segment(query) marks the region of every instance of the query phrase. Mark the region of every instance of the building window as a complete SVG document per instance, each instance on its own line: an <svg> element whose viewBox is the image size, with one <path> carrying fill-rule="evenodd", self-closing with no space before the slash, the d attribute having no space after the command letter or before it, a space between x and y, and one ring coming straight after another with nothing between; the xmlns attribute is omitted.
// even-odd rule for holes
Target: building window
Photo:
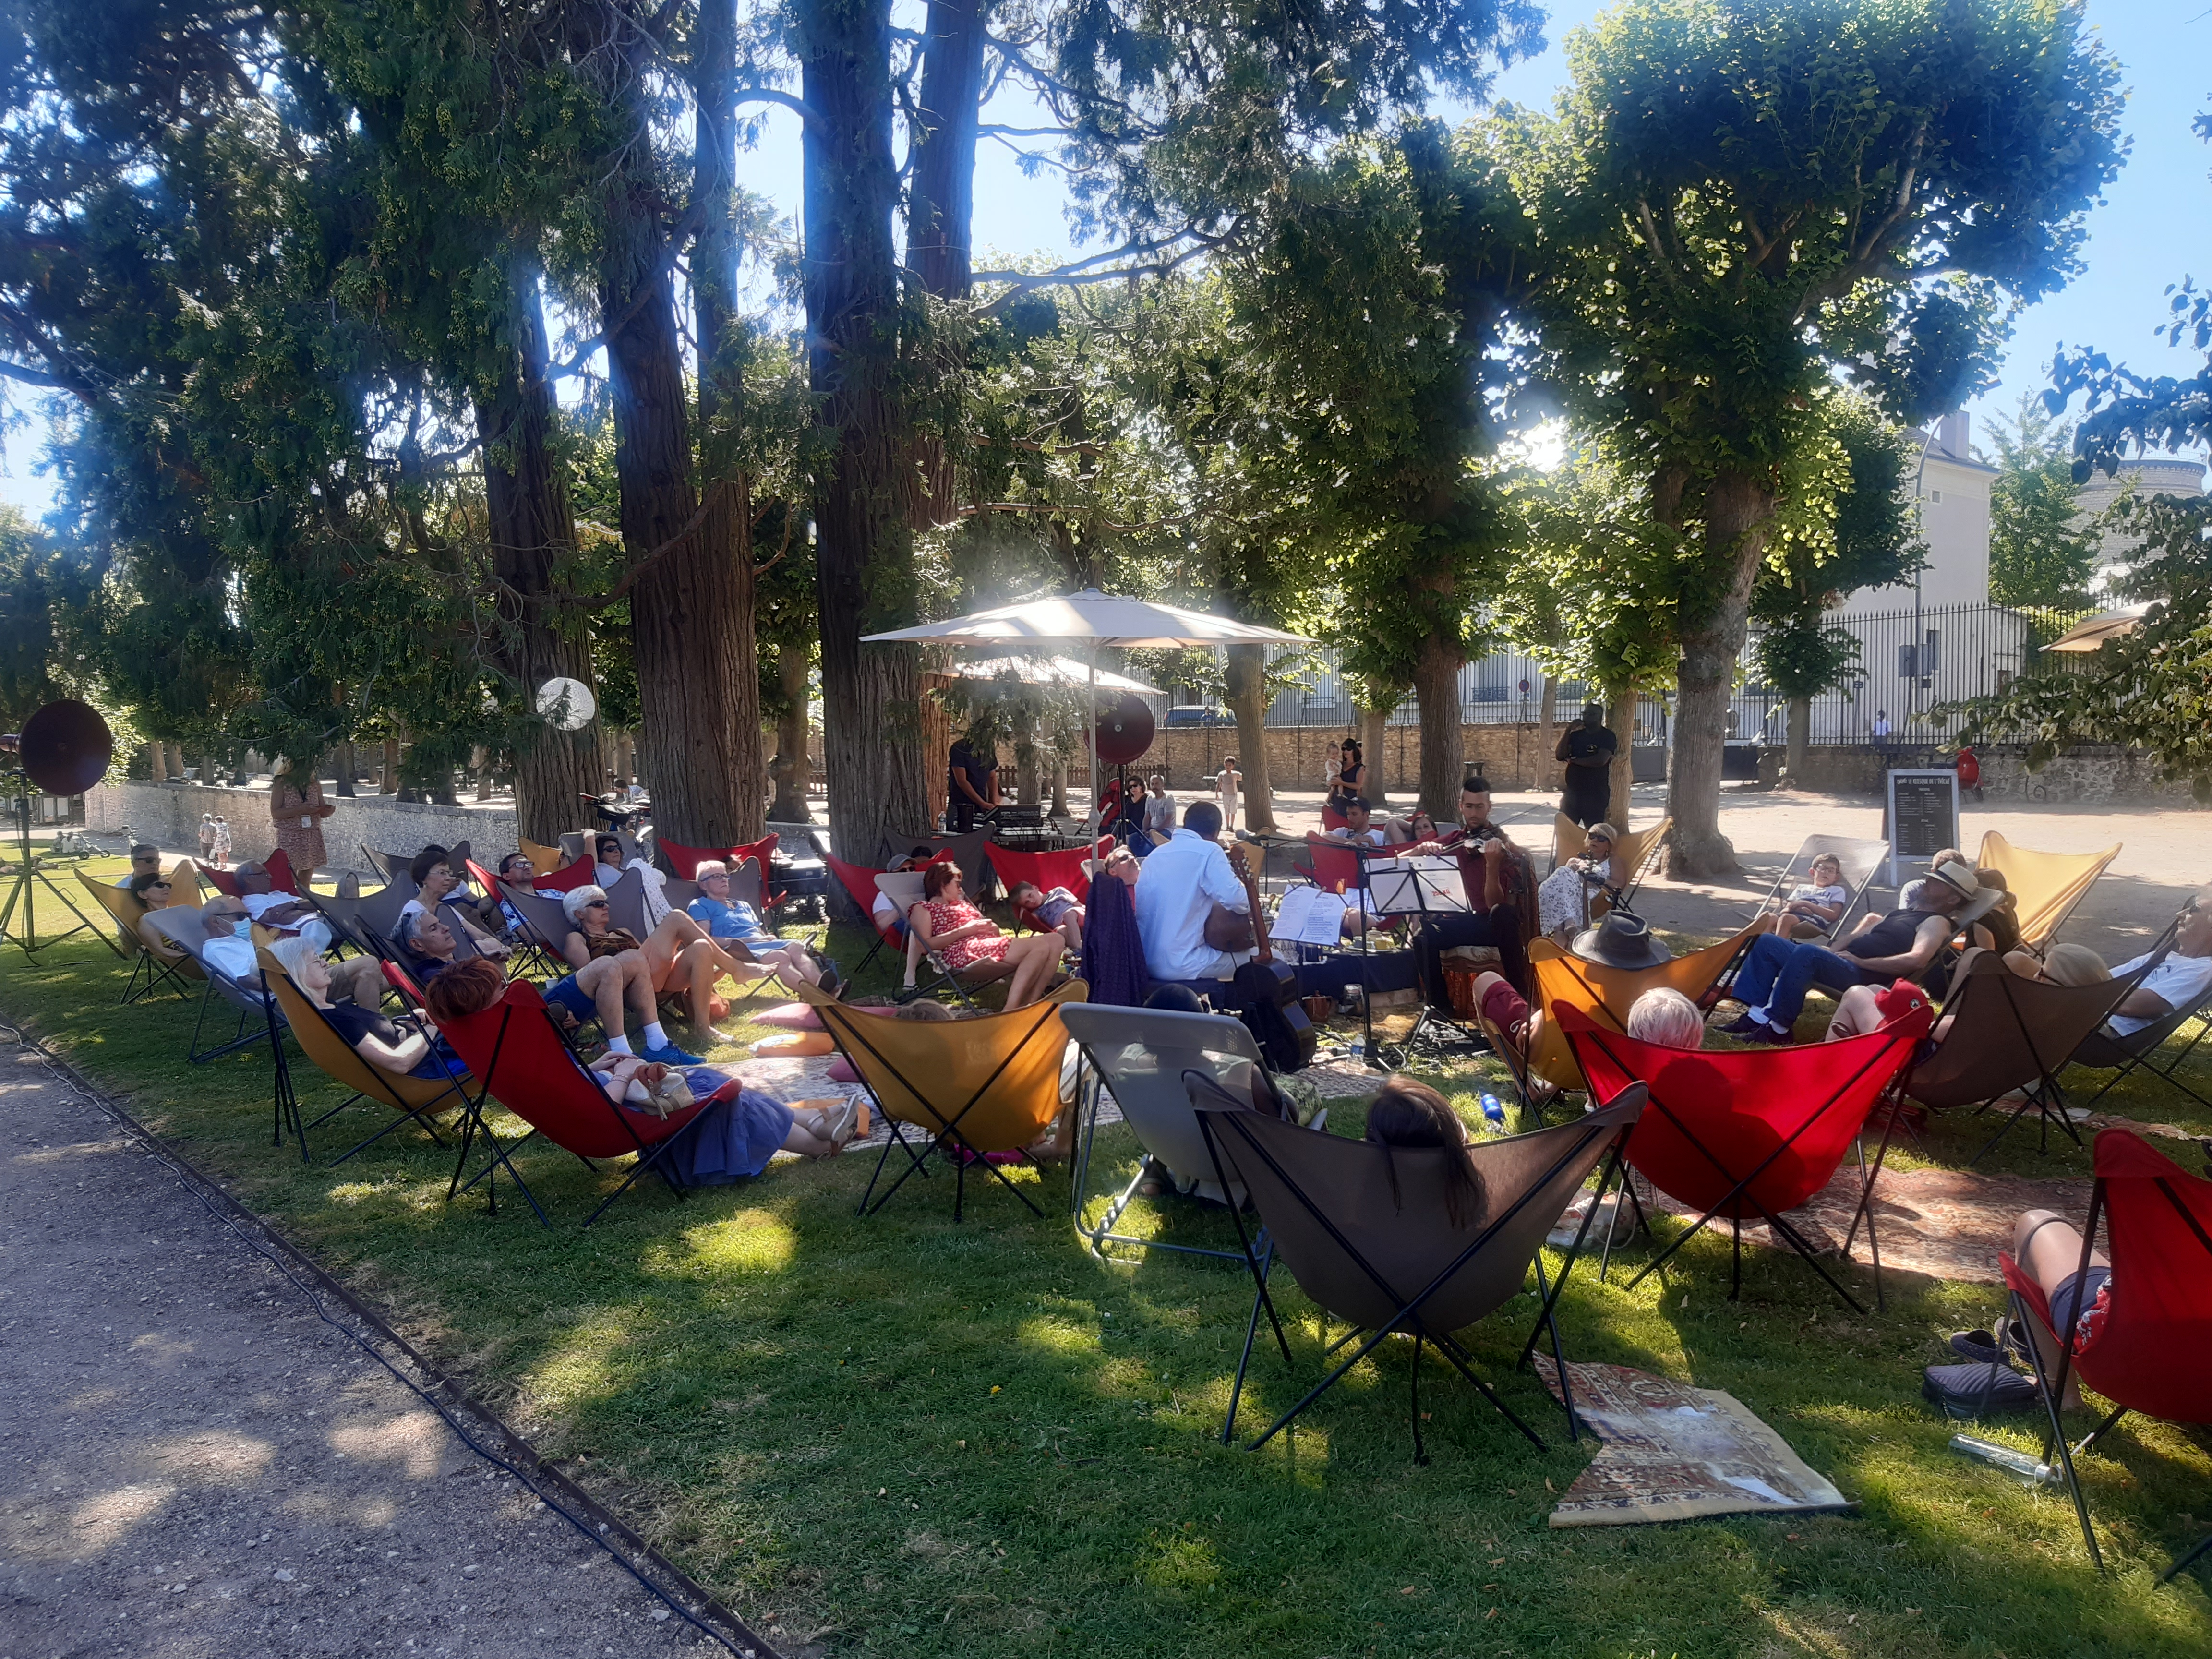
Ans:
<svg viewBox="0 0 2212 1659"><path fill-rule="evenodd" d="M1934 489L1929 492L1929 501L1934 504L1941 504L1943 498L1942 489Z"/></svg>

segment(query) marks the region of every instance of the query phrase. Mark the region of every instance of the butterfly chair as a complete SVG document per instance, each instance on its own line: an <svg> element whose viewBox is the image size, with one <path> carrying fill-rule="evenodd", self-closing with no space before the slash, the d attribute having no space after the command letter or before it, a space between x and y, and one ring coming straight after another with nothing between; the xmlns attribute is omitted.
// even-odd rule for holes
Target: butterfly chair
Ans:
<svg viewBox="0 0 2212 1659"><path fill-rule="evenodd" d="M927 846L934 848L933 863L949 854L962 871L965 890L972 901L980 903L992 893L989 880L993 870L986 854L991 831L987 828L960 834L938 833L914 836L887 836L878 843L878 864L886 866L902 853L910 853L915 847Z"/></svg>
<svg viewBox="0 0 2212 1659"><path fill-rule="evenodd" d="M511 981L499 1002L480 1012L442 1024L441 1031L481 1085L467 1110L460 1152L447 1198L486 1181L489 1206L495 1210L496 1172L504 1168L543 1224L550 1229L545 1212L514 1166L512 1156L528 1140L540 1136L595 1169L592 1159L637 1156L631 1170L582 1224L586 1230L648 1171L659 1176L679 1200L685 1192L666 1157L680 1135L714 1103L711 1097L661 1117L617 1106L569 1049L533 984ZM493 1099L530 1126L529 1135L502 1144L485 1118L484 1105ZM489 1150L488 1162L464 1184L462 1179L474 1142L480 1137Z"/></svg>
<svg viewBox="0 0 2212 1659"><path fill-rule="evenodd" d="M529 859L534 872L540 877L553 874L572 860L564 858L558 846L550 847L518 837L518 849Z"/></svg>
<svg viewBox="0 0 2212 1659"><path fill-rule="evenodd" d="M847 862L826 853L823 855L825 865L877 937L854 970L856 975L865 970L887 946L898 952L903 951L905 928L902 915L887 924L874 907L877 893L874 878L881 871Z"/></svg>
<svg viewBox="0 0 2212 1659"><path fill-rule="evenodd" d="M1088 865L1097 854L1094 849L1078 848L1045 852L1019 851L986 842L985 855L1007 894L1023 882L1033 883L1042 892L1049 894L1055 887L1066 887L1079 904L1087 898L1091 879ZM1019 925L1035 930L1033 913L1017 909Z"/></svg>
<svg viewBox="0 0 2212 1659"><path fill-rule="evenodd" d="M2021 1103L1969 1163L1978 1163L2031 1109L2039 1115L2039 1151L2047 1151L2049 1129L2056 1126L2077 1146L2081 1144L2057 1079L2078 1049L2139 981L2140 975L2069 987L2027 979L2011 971L1996 952L1984 951L1954 975L1943 1008L1953 1023L1934 1053L1914 1066L1905 1086L1908 1097L1931 1109L1974 1108L1978 1113L2016 1089L2023 1093Z"/></svg>
<svg viewBox="0 0 2212 1659"><path fill-rule="evenodd" d="M1629 1013L1638 998L1652 988L1674 988L1698 1003L1718 982L1760 930L1756 925L1718 943L1641 969L1619 969L1583 960L1542 937L1531 940L1528 948L1534 1005L1545 1010L1546 1018L1529 1055L1527 1069L1548 1084L1563 1090L1583 1091L1589 1086L1558 1022L1560 1010L1575 1010L1602 1028L1625 1033Z"/></svg>
<svg viewBox="0 0 2212 1659"><path fill-rule="evenodd" d="M1657 823L1633 833L1624 832L1615 847L1613 860L1623 873L1621 890L1623 902L1634 893L1654 862L1672 823L1671 817L1662 817ZM1587 848L1588 832L1562 814L1555 814L1553 869L1569 859L1583 857Z"/></svg>
<svg viewBox="0 0 2212 1659"><path fill-rule="evenodd" d="M1061 1005L1082 1001L1087 988L1071 980L1034 1003L1015 1011L949 1022L908 1021L861 1012L809 986L793 988L799 999L815 1007L830 1034L883 1112L892 1132L858 1209L864 1215L882 1210L910 1175L925 1169L921 1155L904 1134L908 1124L923 1132L927 1144L954 1156L957 1169L954 1220L963 1218L965 1176L970 1166L987 1170L1041 1218L1043 1213L988 1157L993 1152L1025 1152L1060 1111L1060 1079L1067 1036ZM907 1158L906 1165L872 1207L870 1201L895 1146Z"/></svg>
<svg viewBox="0 0 2212 1659"><path fill-rule="evenodd" d="M1832 1181L1845 1153L1856 1146L1863 1187L1851 1237L1863 1218L1869 1231L1879 1307L1886 1307L1871 1200L1896 1117L1891 1114L1871 1169L1865 1160L1863 1128L1909 1064L1933 1017L1925 1006L1872 1033L1837 1042L1771 1048L1711 1052L1678 1049L1647 1043L1609 1030L1571 1006L1559 1010L1558 1019L1595 1094L1610 1096L1638 1079L1649 1087L1649 1108L1626 1147L1626 1161L1660 1192L1703 1213L1637 1274L1632 1290L1717 1217L1730 1220L1734 1250L1730 1299L1741 1292L1741 1223L1750 1215L1765 1218L1773 1237L1796 1251L1856 1313L1865 1311L1782 1215L1805 1204Z"/></svg>
<svg viewBox="0 0 2212 1659"><path fill-rule="evenodd" d="M1814 859L1831 854L1839 861L1841 881L1848 894L1844 909L1835 921L1821 928L1821 938L1839 938L1888 855L1889 842L1835 836L1815 835L1808 836L1753 913L1754 916L1778 909L1790 887L1806 881Z"/></svg>
<svg viewBox="0 0 2212 1659"><path fill-rule="evenodd" d="M303 1122L287 1062L279 1062L280 1112L287 1114L296 1133L303 1162L309 1157L306 1134L359 1101L390 1107L399 1115L331 1162L334 1169L408 1121L417 1122L441 1148L447 1145L436 1130L434 1117L447 1109L467 1109L459 1079L428 1079L386 1072L366 1060L329 1022L324 1012L302 994L280 963L264 950L258 953L264 979L304 1054L328 1077L353 1092L312 1122Z"/></svg>
<svg viewBox="0 0 2212 1659"><path fill-rule="evenodd" d="M1999 871L2014 896L2022 944L2038 951L2051 939L2124 847L2117 843L2100 853L2078 854L2045 853L2013 847L1999 831L1985 831L1976 860L1978 867Z"/></svg>
<svg viewBox="0 0 2212 1659"><path fill-rule="evenodd" d="M2037 1386L2050 1422L2042 1461L2057 1451L2092 1560L2101 1575L2103 1563L2074 1462L2130 1411L2191 1425L2212 1421L2212 1181L2185 1172L2130 1128L2109 1127L2098 1133L2094 1152L2094 1176L2079 1271L2087 1271L2100 1217L2106 1226L2112 1268L2107 1309L2084 1339L2078 1321L2087 1308L2052 1310L2044 1290L2007 1254L2000 1258L2016 1319L2034 1321L2062 1355L2055 1376L2036 1365ZM2115 1406L2084 1439L2069 1446L2061 1423L2061 1405L2070 1373ZM2170 1580L2212 1549L2211 1534L2170 1565L2161 1580ZM2063 1340L2055 1334L2062 1321L2068 1333Z"/></svg>
<svg viewBox="0 0 2212 1659"><path fill-rule="evenodd" d="M149 912L140 911L137 897L126 890L90 878L81 869L74 873L90 896L109 914L117 932L106 940L117 955L131 963L131 973L120 1001L126 1006L143 1000L168 984L184 997L191 994L186 978L195 969L194 960L178 945L158 951L149 944L137 924Z"/></svg>
<svg viewBox="0 0 2212 1659"><path fill-rule="evenodd" d="M877 889L895 903L902 923L904 969L901 1000L912 1000L945 990L969 1009L976 1006L971 990L1012 975L1012 964L1004 959L980 959L957 971L951 968L941 953L927 948L908 919L914 906L925 902L925 872L917 871L881 872L873 878ZM926 963L933 977L921 980L920 969Z"/></svg>
<svg viewBox="0 0 2212 1659"><path fill-rule="evenodd" d="M696 864L704 860L720 860L733 868L746 858L758 860L764 867L775 854L779 840L778 833L771 832L755 843L721 848L693 848L663 838L656 838L656 846L664 863L673 875L688 880L695 878Z"/></svg>
<svg viewBox="0 0 2212 1659"><path fill-rule="evenodd" d="M375 873L386 884L401 884L412 888L416 885L411 874L411 866L420 850L403 853L383 851L369 848L365 842L360 844L360 849Z"/></svg>
<svg viewBox="0 0 2212 1659"><path fill-rule="evenodd" d="M188 1052L189 1062L197 1066L243 1049L264 1039L277 1042L283 1022L281 1012L264 988L240 981L204 955L206 940L199 912L174 906L149 913L146 920L155 931L186 953L204 976L206 981ZM199 1045L210 1008L218 999L237 1010L237 1025L232 1037L204 1050Z"/></svg>
<svg viewBox="0 0 2212 1659"><path fill-rule="evenodd" d="M1093 1087L1085 1135L1078 1149L1071 1199L1079 1231L1103 1260L1109 1243L1242 1261L1242 1251L1183 1245L1115 1233L1112 1231L1147 1175L1164 1171L1179 1192L1216 1204L1244 1202L1243 1188L1218 1182L1182 1074L1194 1069L1212 1077L1231 1095L1249 1098L1255 1079L1268 1083L1270 1075L1248 1027L1234 1017L1079 1003L1065 1006L1061 1018L1097 1084L1111 1097L1149 1162L1112 1202L1095 1228L1080 1219L1098 1130L1099 1091ZM1325 1112L1314 1120L1316 1129L1325 1125Z"/></svg>
<svg viewBox="0 0 2212 1659"><path fill-rule="evenodd" d="M1332 841L1320 834L1310 831L1307 836L1307 863L1291 866L1294 872L1328 891L1340 894L1353 892L1368 885L1363 859L1349 844Z"/></svg>
<svg viewBox="0 0 2212 1659"><path fill-rule="evenodd" d="M610 829L605 831L583 831L565 833L560 839L559 849L562 860L572 863L580 859L597 863L594 848L599 835L603 832L615 836L620 844L623 864L626 866L632 860L645 856L650 862L650 851L638 837L626 831Z"/></svg>
<svg viewBox="0 0 2212 1659"><path fill-rule="evenodd" d="M2125 1036L2111 1036L2100 1027L2086 1036L2072 1054L2072 1063L2094 1068L2112 1068L2115 1073L2084 1104L2090 1107L2131 1073L2139 1069L2161 1079L2209 1109L2212 1103L2176 1074L2212 1028L2212 985L2209 987L2197 999ZM2158 1063L2166 1042L2193 1021L2198 1029L2166 1063Z"/></svg>
<svg viewBox="0 0 2212 1659"><path fill-rule="evenodd" d="M1455 1334L1519 1297L1533 1264L1542 1306L1522 1357L1548 1328L1562 1380L1569 1376L1553 1312L1589 1228L1588 1215L1555 1284L1547 1284L1539 1255L1549 1232L1589 1175L1605 1161L1599 1196L1618 1173L1625 1140L1644 1109L1642 1090L1630 1086L1607 1108L1527 1135L1474 1140L1462 1152L1346 1140L1294 1125L1225 1100L1206 1076L1191 1074L1191 1097L1218 1173L1232 1169L1248 1191L1275 1255L1326 1316L1348 1321L1353 1331L1325 1350L1324 1360L1364 1332L1366 1338L1247 1449L1262 1447L1394 1332L1414 1337L1412 1421L1416 1461L1424 1461L1418 1390L1421 1348L1431 1344L1540 1450L1545 1443L1477 1374ZM1232 1209L1255 1288L1255 1308L1266 1312L1287 1364L1293 1363L1268 1286L1267 1264ZM1474 1166L1477 1194L1468 1212L1454 1220L1447 1200L1447 1159L1464 1155ZM1241 1364L1222 1439L1232 1438L1243 1376ZM1571 1437L1576 1425L1570 1392L1567 1406Z"/></svg>

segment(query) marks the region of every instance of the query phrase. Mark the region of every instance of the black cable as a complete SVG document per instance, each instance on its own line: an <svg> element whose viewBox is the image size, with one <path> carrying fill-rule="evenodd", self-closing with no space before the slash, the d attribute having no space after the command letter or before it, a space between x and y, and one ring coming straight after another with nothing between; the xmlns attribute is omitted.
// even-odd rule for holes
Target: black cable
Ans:
<svg viewBox="0 0 2212 1659"><path fill-rule="evenodd" d="M237 1217L210 1200L205 1180L129 1115L81 1080L72 1067L37 1039L13 1025L0 1020L0 1040L10 1040L38 1055L47 1073L79 1099L88 1102L111 1117L232 1233L285 1275L307 1300L319 1318L378 1362L396 1380L437 1413L460 1441L483 1461L508 1474L621 1565L629 1575L677 1616L740 1659L777 1659L777 1655L749 1630L744 1632L757 1645L742 1647L696 1616L641 1571L610 1540L604 1525L596 1531L515 1463L483 1444L442 1400L402 1371L380 1348L356 1329L333 1317L319 1292L285 1258L240 1224ZM395 1332L392 1335L414 1362L430 1368Z"/></svg>

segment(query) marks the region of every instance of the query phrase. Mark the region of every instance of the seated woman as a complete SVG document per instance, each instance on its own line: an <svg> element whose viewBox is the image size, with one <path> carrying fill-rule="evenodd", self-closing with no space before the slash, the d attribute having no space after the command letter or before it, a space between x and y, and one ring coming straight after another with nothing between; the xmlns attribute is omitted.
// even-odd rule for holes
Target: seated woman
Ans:
<svg viewBox="0 0 2212 1659"><path fill-rule="evenodd" d="M1615 854L1619 834L1609 823L1600 822L1589 827L1583 855L1562 861L1537 887L1540 930L1564 947L1591 923L1591 900L1609 890L1617 892L1624 884L1625 872L1620 870Z"/></svg>
<svg viewBox="0 0 2212 1659"><path fill-rule="evenodd" d="M137 915L134 930L146 948L167 961L180 960L184 953L171 939L147 924L144 918L170 904L173 890L173 879L156 871L137 871L121 885L135 902Z"/></svg>
<svg viewBox="0 0 2212 1659"><path fill-rule="evenodd" d="M1009 891L1009 899L1018 911L1028 914L1032 926L1042 932L1058 932L1070 951L1081 952L1082 931L1087 911L1066 886L1056 886L1047 893L1036 883L1025 880L1015 883ZM1125 848L1121 850L1133 867L1141 867Z"/></svg>
<svg viewBox="0 0 2212 1659"><path fill-rule="evenodd" d="M687 914L671 911L643 941L611 924L606 893L596 885L585 885L562 896L562 909L572 927L562 941L562 954L580 973L597 961L635 956L640 963L649 1006L659 995L685 994L695 1029L711 1043L727 1041L710 1023L713 987L725 974L739 985L766 975L768 970L749 963L739 963L714 943ZM645 1058L665 1065L696 1066L698 1058L674 1046L657 1018L657 1012L644 1024Z"/></svg>
<svg viewBox="0 0 2212 1659"><path fill-rule="evenodd" d="M1808 879L1793 889L1777 908L1775 930L1787 939L1803 940L1825 937L1835 927L1850 901L1849 890L1843 883L1841 860L1832 854L1820 854L1813 860L1808 870Z"/></svg>
<svg viewBox="0 0 2212 1659"><path fill-rule="evenodd" d="M1010 939L962 895L963 877L956 863L930 865L924 877L924 900L910 908L908 920L915 939L922 949L939 954L950 970L970 986L1012 975L1006 1006L1009 1011L1025 1006L1040 996L1058 965L1063 941L1055 932Z"/></svg>
<svg viewBox="0 0 2212 1659"><path fill-rule="evenodd" d="M610 1101L626 1110L662 1117L704 1098L713 1103L688 1131L678 1152L679 1177L686 1185L716 1184L760 1173L778 1150L819 1158L841 1153L852 1137L860 1110L855 1102L794 1108L741 1086L732 1075L709 1066L679 1067L610 1049L587 1068ZM504 992L504 980L495 964L479 959L464 963L438 977L425 996L433 1018L451 1023L493 1007Z"/></svg>
<svg viewBox="0 0 2212 1659"><path fill-rule="evenodd" d="M373 1004L332 1002L331 968L309 941L296 937L281 939L267 947L304 998L321 1012L327 1023L370 1065L390 1073L433 1080L466 1076L466 1068L439 1036L435 1026L427 1021L403 1029ZM495 976L499 969L486 963Z"/></svg>
<svg viewBox="0 0 2212 1659"><path fill-rule="evenodd" d="M2053 1211L2031 1208L2016 1218L2012 1237L2012 1255L2024 1273L2045 1291L2053 1329L2063 1338L2071 1328L2076 1349L2092 1340L2110 1305L2111 1262L2105 1252L2092 1248L2084 1270L2081 1232ZM2057 1347L2039 1323L2030 1321L2026 1334L2033 1346L2035 1368L2053 1376L2063 1358ZM2078 1377L2069 1367L2063 1409L2080 1406ZM1995 1342L1985 1354L1968 1352L1958 1338L1953 1343L1971 1358L1996 1358Z"/></svg>
<svg viewBox="0 0 2212 1659"><path fill-rule="evenodd" d="M595 878L601 886L611 887L631 871L640 872L644 886L644 909L648 922L657 927L673 910L665 895L666 878L641 856L624 859L622 842L617 835L603 832L595 836Z"/></svg>
<svg viewBox="0 0 2212 1659"><path fill-rule="evenodd" d="M767 930L750 905L730 897L731 875L726 861L703 859L696 866L694 878L702 891L687 907L690 915L704 927L711 939L744 951L746 960L778 975L787 987L804 982L834 993L838 982L835 963L819 967L801 943L781 940Z"/></svg>
<svg viewBox="0 0 2212 1659"><path fill-rule="evenodd" d="M1688 996L1669 988L1655 988L1640 994L1632 1006L1626 1024L1627 1036L1655 1045L1693 1051L1703 1048L1706 1030L1702 1014ZM1486 970L1475 979L1474 1001L1483 1018L1498 1030L1521 1068L1524 1069L1540 1035L1545 1012L1530 1006L1500 974ZM1531 1089L1540 1089L1547 1101L1559 1091L1531 1079Z"/></svg>
<svg viewBox="0 0 2212 1659"><path fill-rule="evenodd" d="M1390 1076L1369 1106L1364 1139L1392 1148L1439 1148L1459 1151L1462 1155L1448 1162L1445 1194L1447 1217L1454 1226L1462 1226L1480 1201L1480 1182L1473 1164L1463 1154L1468 1140L1465 1125L1443 1096L1433 1087L1401 1073Z"/></svg>

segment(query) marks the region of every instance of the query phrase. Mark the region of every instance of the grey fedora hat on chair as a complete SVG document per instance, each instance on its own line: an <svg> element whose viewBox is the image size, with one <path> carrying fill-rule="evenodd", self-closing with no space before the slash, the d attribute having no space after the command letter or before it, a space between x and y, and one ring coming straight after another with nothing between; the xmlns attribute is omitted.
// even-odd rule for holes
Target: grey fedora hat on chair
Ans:
<svg viewBox="0 0 2212 1659"><path fill-rule="evenodd" d="M1671 952L1650 931L1648 923L1631 911L1614 909L1575 937L1570 948L1575 956L1600 964L1626 969L1640 969L1671 960Z"/></svg>

